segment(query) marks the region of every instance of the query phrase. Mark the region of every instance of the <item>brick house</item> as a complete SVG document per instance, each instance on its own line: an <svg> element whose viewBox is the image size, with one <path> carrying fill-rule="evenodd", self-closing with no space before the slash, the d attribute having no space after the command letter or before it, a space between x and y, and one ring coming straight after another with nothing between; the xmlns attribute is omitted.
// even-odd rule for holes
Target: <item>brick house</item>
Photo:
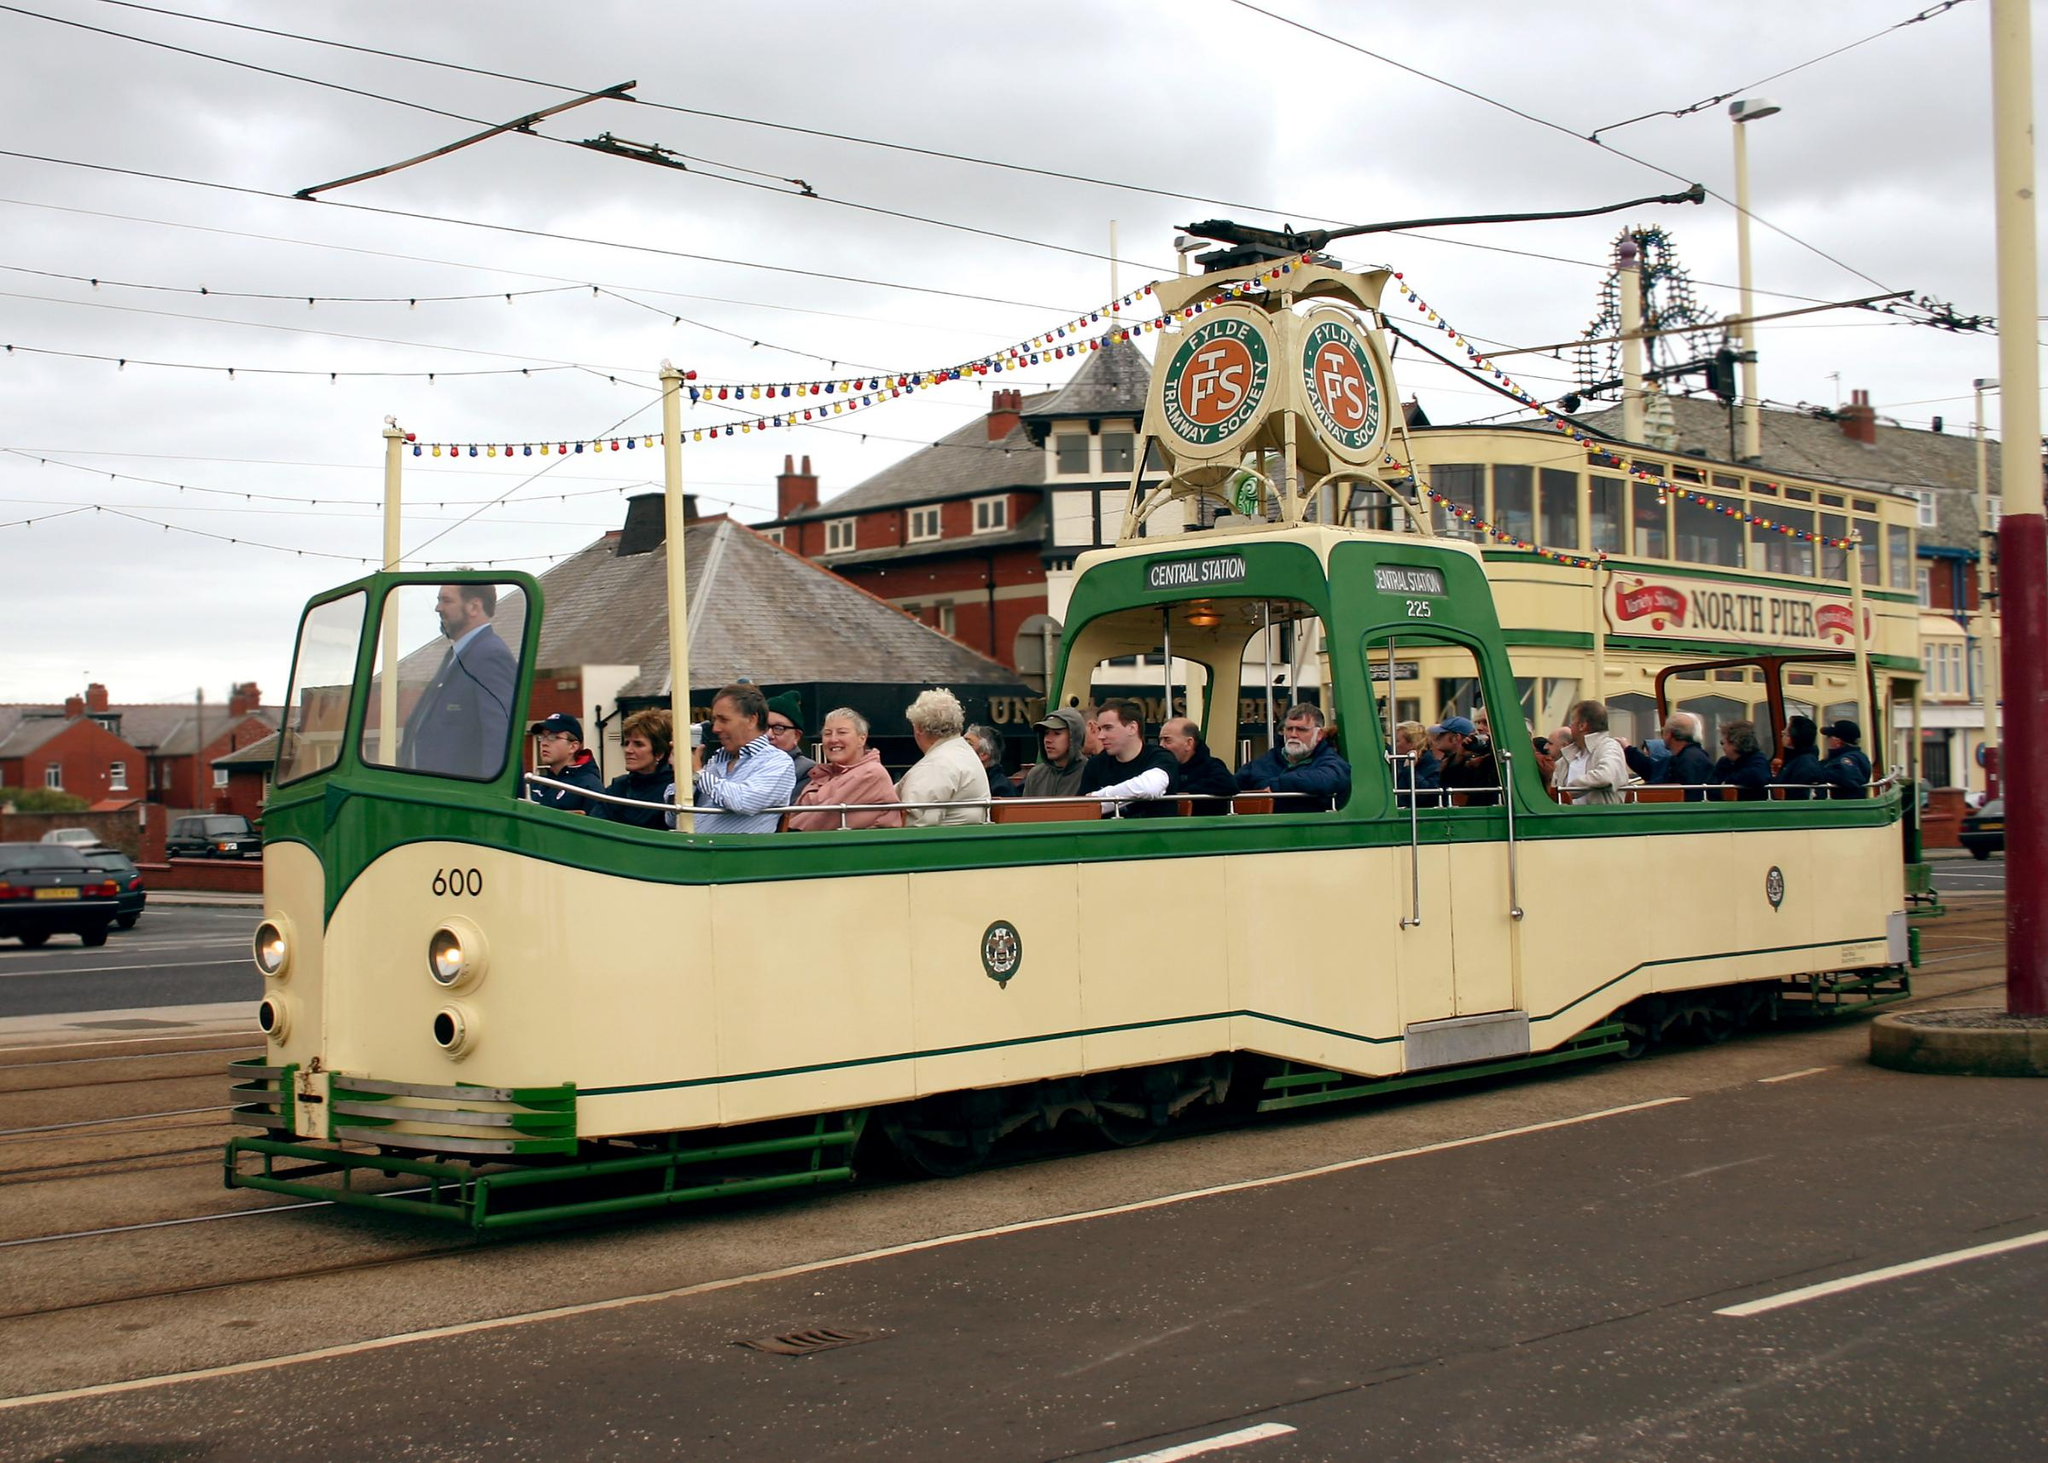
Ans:
<svg viewBox="0 0 2048 1463"><path fill-rule="evenodd" d="M173 808L211 808L228 793L227 776L212 760L272 734L278 726L276 708L264 708L256 683L237 683L226 703L111 703L107 687L96 682L61 705L0 705L0 785L58 787L95 801L128 793Z"/></svg>
<svg viewBox="0 0 2048 1463"><path fill-rule="evenodd" d="M108 726L108 718L86 714L84 698L73 697L62 707L0 706L0 788L43 788L68 793L97 803L139 792L147 763L143 753Z"/></svg>
<svg viewBox="0 0 2048 1463"><path fill-rule="evenodd" d="M994 390L986 414L823 504L807 456L798 471L788 458L777 482L777 516L760 531L966 645L1014 669L1019 632L1039 617L1064 613L1073 560L1089 548L1115 540L1136 449L1151 367L1135 345L1117 341L1090 355L1071 381L1053 391L1026 396L1018 390Z"/></svg>

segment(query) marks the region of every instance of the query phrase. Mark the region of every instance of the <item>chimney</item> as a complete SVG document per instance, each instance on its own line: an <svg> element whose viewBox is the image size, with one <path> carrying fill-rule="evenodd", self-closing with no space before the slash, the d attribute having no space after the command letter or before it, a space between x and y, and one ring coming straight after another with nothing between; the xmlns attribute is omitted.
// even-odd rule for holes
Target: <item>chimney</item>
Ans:
<svg viewBox="0 0 2048 1463"><path fill-rule="evenodd" d="M1936 415L1932 418L1931 429L1934 434L1942 434L1944 431L1944 418L1940 415Z"/></svg>
<svg viewBox="0 0 2048 1463"><path fill-rule="evenodd" d="M230 705L230 715L243 716L254 713L260 708L261 698L257 683L249 682L236 684L231 690Z"/></svg>
<svg viewBox="0 0 2048 1463"><path fill-rule="evenodd" d="M664 542L666 535L664 494L656 492L635 495L628 499L626 519L616 549L616 556L623 557L650 553Z"/></svg>
<svg viewBox="0 0 2048 1463"><path fill-rule="evenodd" d="M783 519L816 506L819 500L818 483L807 455L803 457L801 471L793 470L793 458L786 454L783 469L776 479L777 495L777 517Z"/></svg>
<svg viewBox="0 0 2048 1463"><path fill-rule="evenodd" d="M85 697L86 709L94 713L106 713L109 708L109 700L107 688L103 684L92 683L86 688Z"/></svg>
<svg viewBox="0 0 2048 1463"><path fill-rule="evenodd" d="M1867 390L1852 390L1851 404L1840 409L1840 423L1843 434L1852 440L1874 446L1876 437L1876 414L1870 404Z"/></svg>
<svg viewBox="0 0 2048 1463"><path fill-rule="evenodd" d="M67 719L75 719L85 714L86 704L85 698L80 696L70 696L65 703L64 714Z"/></svg>
<svg viewBox="0 0 2048 1463"><path fill-rule="evenodd" d="M991 395L987 424L988 440L992 442L1004 440L1020 423L1022 393L1020 389L997 389Z"/></svg>

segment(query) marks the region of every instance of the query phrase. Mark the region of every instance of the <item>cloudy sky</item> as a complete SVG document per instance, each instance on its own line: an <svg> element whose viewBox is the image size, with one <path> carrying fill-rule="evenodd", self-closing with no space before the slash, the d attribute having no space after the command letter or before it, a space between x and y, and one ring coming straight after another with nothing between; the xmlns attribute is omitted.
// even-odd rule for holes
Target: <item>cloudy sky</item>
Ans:
<svg viewBox="0 0 2048 1463"><path fill-rule="evenodd" d="M1303 225L1592 206L1702 184L1733 194L1726 104L1583 135L1738 89L1907 20L1915 3L1536 6L1202 0L1016 4L558 5L36 0L0 11L2 139L0 173L0 544L0 700L57 699L100 680L119 702L182 698L251 678L281 698L299 606L380 552L381 424L388 413L425 442L560 440L658 428L653 372L669 357L711 382L782 382L972 360L1107 301L1113 219L1124 291L1173 270L1176 226L1211 217ZM1752 206L1760 310L1909 289L1984 316L1995 313L1986 0L1968 1L1753 89L1785 109L1751 128ZM1378 237L1339 247L1347 262L1391 265L1474 339L1535 346L1583 333L1622 220L1668 227L1709 314L1735 310L1735 213L1714 200L1605 218ZM659 477L657 453L406 460L406 557L538 569L619 522L624 495ZM1832 405L1857 387L1899 422L1968 430L1971 378L1998 374L1996 341L1845 311L1762 328L1761 389L1773 401ZM767 517L784 453L809 454L829 497L985 409L989 385L1050 385L1071 366L943 387L825 427L738 436L685 448L690 487L749 521ZM491 124L631 79L640 102L600 101L419 167L299 202L294 191L421 153ZM1404 351L1399 381L1439 422L1495 415L1508 403ZM682 155L682 172L562 144L606 133ZM1572 385L1570 361L1521 358L1518 380L1545 397ZM704 405L686 427L733 420Z"/></svg>

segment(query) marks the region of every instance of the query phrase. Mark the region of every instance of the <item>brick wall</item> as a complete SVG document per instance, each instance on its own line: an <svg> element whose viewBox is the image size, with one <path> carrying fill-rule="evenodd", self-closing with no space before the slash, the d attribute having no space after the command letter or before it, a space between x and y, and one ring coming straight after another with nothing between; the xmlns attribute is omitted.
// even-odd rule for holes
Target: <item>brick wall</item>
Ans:
<svg viewBox="0 0 2048 1463"><path fill-rule="evenodd" d="M162 861L166 814L160 806L141 803L137 807L107 812L15 813L0 812L0 842L38 842L46 833L63 828L81 827L91 829L103 844L122 851L138 864Z"/></svg>

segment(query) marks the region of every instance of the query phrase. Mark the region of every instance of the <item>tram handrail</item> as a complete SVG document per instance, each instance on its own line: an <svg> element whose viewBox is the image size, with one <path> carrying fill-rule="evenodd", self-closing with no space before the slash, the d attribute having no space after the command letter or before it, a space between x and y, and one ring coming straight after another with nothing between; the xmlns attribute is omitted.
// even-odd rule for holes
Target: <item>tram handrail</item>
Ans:
<svg viewBox="0 0 2048 1463"><path fill-rule="evenodd" d="M1435 789L1417 789L1414 785L1416 768L1419 763L1419 754L1413 751L1404 754L1390 751L1385 754L1392 772L1392 764L1405 759L1408 763L1408 795L1406 799L1409 815L1411 838L1411 916L1400 920L1400 929L1420 928L1422 921L1420 903L1419 848L1419 791L1439 791ZM1398 790L1401 779L1397 776L1392 778Z"/></svg>
<svg viewBox="0 0 2048 1463"><path fill-rule="evenodd" d="M1510 904L1509 913L1512 920L1520 921L1525 915L1518 898L1517 855L1515 831L1514 797L1510 794L1503 798L1506 814L1507 853ZM1502 779L1507 788L1513 784L1512 762L1513 754L1507 747L1498 748L1504 767Z"/></svg>
<svg viewBox="0 0 2048 1463"><path fill-rule="evenodd" d="M1302 792L1247 790L1232 794L1171 793L1153 796L1126 794L1113 796L1097 795L965 799L943 802L884 802L787 804L763 808L754 813L729 816L761 816L803 812L839 812L844 830L846 814L867 811L920 811L965 807L989 808L1020 805L1084 807L1098 809L1105 803L1118 804L1117 818L1122 816L1123 807L1140 802L1193 801L1223 802L1231 806L1226 811L1231 816L1252 816L1235 814L1234 802L1241 797L1281 800L1325 800L1326 795ZM672 803L629 798L591 790L531 772L523 774L525 784L565 791L583 799L619 806L660 810L666 813L723 813L727 810L702 805ZM1337 811L1335 805L1322 811Z"/></svg>

